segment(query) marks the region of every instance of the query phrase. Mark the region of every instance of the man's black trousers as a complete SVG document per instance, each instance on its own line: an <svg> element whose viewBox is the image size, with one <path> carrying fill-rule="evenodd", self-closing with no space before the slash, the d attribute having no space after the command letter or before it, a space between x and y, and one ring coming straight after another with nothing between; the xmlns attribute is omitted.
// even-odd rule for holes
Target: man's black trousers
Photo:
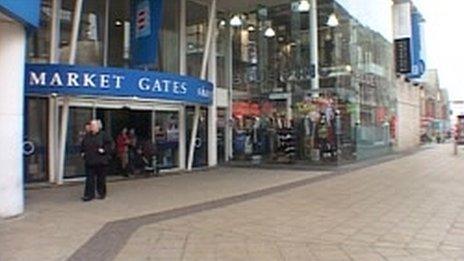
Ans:
<svg viewBox="0 0 464 261"><path fill-rule="evenodd" d="M86 175L85 188L84 197L89 198L95 198L95 188L96 188L98 195L103 198L106 196L106 177L108 169L108 166L104 165L99 165L95 166L86 166Z"/></svg>

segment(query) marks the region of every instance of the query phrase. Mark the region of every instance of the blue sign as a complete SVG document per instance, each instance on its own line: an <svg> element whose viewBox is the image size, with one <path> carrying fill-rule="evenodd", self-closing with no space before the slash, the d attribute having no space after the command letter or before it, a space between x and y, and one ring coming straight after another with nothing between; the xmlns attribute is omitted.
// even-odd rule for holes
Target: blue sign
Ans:
<svg viewBox="0 0 464 261"><path fill-rule="evenodd" d="M196 78L166 73L103 67L90 67L63 65L39 64L26 64L25 88L27 94L50 94L54 93L63 95L82 96L119 97L154 99L158 99L191 103L209 105L212 101L212 96L213 84Z"/></svg>
<svg viewBox="0 0 464 261"><path fill-rule="evenodd" d="M40 4L41 0L0 0L0 12L5 14L16 20L21 23L27 26L38 27L39 23Z"/></svg>
<svg viewBox="0 0 464 261"><path fill-rule="evenodd" d="M425 21L423 17L417 9L418 8L413 8L411 16L412 28L412 36L411 40L412 48L411 57L412 61L411 72L408 76L411 78L420 78L424 74L426 69L425 60L424 44L423 25Z"/></svg>
<svg viewBox="0 0 464 261"><path fill-rule="evenodd" d="M162 0L134 0L132 3L131 42L131 63L133 67L140 67L153 68L156 62L158 49L158 36L162 20Z"/></svg>

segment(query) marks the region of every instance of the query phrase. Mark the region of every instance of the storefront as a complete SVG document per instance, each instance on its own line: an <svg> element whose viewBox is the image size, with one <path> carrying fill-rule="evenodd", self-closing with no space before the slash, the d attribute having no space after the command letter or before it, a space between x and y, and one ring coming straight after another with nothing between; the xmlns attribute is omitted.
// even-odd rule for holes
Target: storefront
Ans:
<svg viewBox="0 0 464 261"><path fill-rule="evenodd" d="M310 9L300 6L301 0L272 5L260 5L248 12L237 16L243 22L233 30L233 107L234 131L233 155L235 160L259 163L276 163L329 164L360 159L390 152L392 147L389 126L396 114L392 43L380 33L357 20L366 21L365 17L354 17L346 7L345 1L320 0L311 2ZM317 19L313 22L312 15L314 5L317 5ZM313 27L317 27L316 38L312 33ZM312 62L315 55L317 66Z"/></svg>
<svg viewBox="0 0 464 261"><path fill-rule="evenodd" d="M25 168L25 182L49 182L61 184L65 180L83 176L83 169L79 148L85 122L93 118L101 120L104 130L116 139L123 128L133 131L138 140L154 142L157 148L157 165L161 171L175 171L216 165L219 159L224 162L231 158L227 155L228 143L231 139L228 122L228 98L224 55L228 39L224 30L216 32L216 10L210 1L182 0L164 1L158 0L136 1L100 1L42 0L40 12L40 26L37 32L31 33L28 39L26 81L27 85L25 137L28 147ZM122 174L119 164L115 161L112 173L118 175ZM222 43L217 57L211 54L218 42ZM218 98L216 91L226 96ZM219 112L221 119L219 124L216 119Z"/></svg>
<svg viewBox="0 0 464 261"><path fill-rule="evenodd" d="M63 180L84 175L83 163L80 154L79 148L84 132L84 124L94 118L101 120L104 130L115 140L124 128L135 133L138 143L150 142L154 143L157 151L157 166L162 170L174 170L185 169L187 147L189 143L188 134L192 129L186 126L193 126L192 106L201 106L205 113L212 100L213 84L196 78L165 73L132 70L104 67L106 68L60 65L28 64L26 68L26 83L27 103L29 114L27 118L27 139L34 147L28 154L26 175L27 181ZM194 167L207 166L207 133L206 114L200 118L199 130L195 142ZM121 175L119 162L115 158L111 169L113 174ZM47 127L49 121L55 133L53 141L47 139L46 133L51 131ZM51 167L56 169L56 176L49 176L47 170ZM50 100L55 105L54 112L47 112ZM50 160L49 154L57 155L55 161Z"/></svg>

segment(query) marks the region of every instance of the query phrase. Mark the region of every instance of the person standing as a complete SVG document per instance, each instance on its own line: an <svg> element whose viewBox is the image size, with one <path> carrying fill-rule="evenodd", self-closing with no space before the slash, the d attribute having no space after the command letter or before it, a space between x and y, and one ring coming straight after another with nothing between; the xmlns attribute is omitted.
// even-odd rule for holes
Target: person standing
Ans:
<svg viewBox="0 0 464 261"><path fill-rule="evenodd" d="M137 144L138 143L136 133L134 128L129 129L128 140L128 160L129 158L128 165L128 174L134 174L136 170Z"/></svg>
<svg viewBox="0 0 464 261"><path fill-rule="evenodd" d="M92 120L90 123L90 131L84 138L82 142L81 151L84 158L87 171L86 176L84 196L82 198L83 201L89 201L95 198L95 187L98 194L98 199L104 199L106 196L106 177L112 149L112 140L106 133L102 131L98 120Z"/></svg>
<svg viewBox="0 0 464 261"><path fill-rule="evenodd" d="M116 141L117 154L119 159L121 163L121 168L123 172L127 172L127 168L129 161L128 148L130 140L129 139L127 128L123 128L117 138Z"/></svg>

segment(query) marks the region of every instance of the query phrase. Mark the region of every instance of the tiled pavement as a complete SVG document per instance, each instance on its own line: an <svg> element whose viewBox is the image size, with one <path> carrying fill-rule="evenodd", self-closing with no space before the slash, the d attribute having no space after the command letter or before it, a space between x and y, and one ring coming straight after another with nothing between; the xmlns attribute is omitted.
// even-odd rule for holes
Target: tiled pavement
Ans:
<svg viewBox="0 0 464 261"><path fill-rule="evenodd" d="M245 193L291 182L303 183L292 188L282 189L235 202L231 201L222 207L205 207L203 211L188 211L176 218L154 219L141 218L142 226L133 226L128 238L114 254L117 260L464 260L464 153L453 157L451 145L442 145L392 161L352 171L344 175L321 178L325 173L307 173L299 171L228 169L231 173L223 175L216 174L224 170L216 170L200 175L187 175L157 179L136 181L111 185L112 196L106 201L87 204L72 201L66 194L78 195L77 188L64 188L59 190L31 192L29 210L24 218L0 223L0 260L61 260L71 256L85 258L85 255L75 255L80 252L90 254L87 260L92 260L92 252L87 252L85 243L105 222L121 219L130 226L135 219L125 219L169 209ZM315 175L317 182L306 182L308 175ZM152 188L159 197L146 198Z"/></svg>
<svg viewBox="0 0 464 261"><path fill-rule="evenodd" d="M439 146L412 156L357 171L302 187L218 209L141 227L134 234L119 254L117 260L135 259L140 260L464 260L464 155L451 156L451 146Z"/></svg>
<svg viewBox="0 0 464 261"><path fill-rule="evenodd" d="M327 173L322 172L278 171L247 169L222 168L188 174L125 181L108 184L108 197L103 201L94 201L87 203L79 201L83 191L83 185L53 189L31 190L26 191L27 206L25 215L19 218L10 220L0 220L0 261L21 260L27 261L38 260L65 260L69 257L90 238L109 222L126 219L182 207L231 196L238 195L262 189L319 176Z"/></svg>

